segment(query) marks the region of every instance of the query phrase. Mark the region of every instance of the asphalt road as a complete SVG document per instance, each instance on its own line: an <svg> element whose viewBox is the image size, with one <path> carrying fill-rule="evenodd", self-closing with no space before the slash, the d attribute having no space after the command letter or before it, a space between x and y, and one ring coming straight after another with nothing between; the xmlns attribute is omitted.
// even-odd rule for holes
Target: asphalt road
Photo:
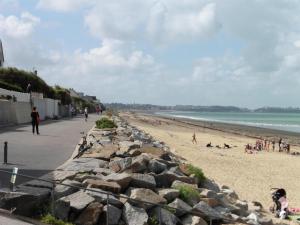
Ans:
<svg viewBox="0 0 300 225"><path fill-rule="evenodd" d="M53 121L49 121L41 122L40 129L40 135L32 134L32 129L30 124L27 125L5 128L0 129L0 169L11 171L13 167L19 167L19 173L38 177L47 173L55 169L69 159L74 151L76 146L83 135L81 132L86 132L91 129L95 121L95 120L100 117L94 114L90 115L87 122L85 122L84 118L80 116L70 119L64 119ZM9 182L10 176L0 171L0 188L9 187ZM5 141L8 141L8 165L3 164L3 150ZM17 185L29 180L18 177L17 178Z"/></svg>

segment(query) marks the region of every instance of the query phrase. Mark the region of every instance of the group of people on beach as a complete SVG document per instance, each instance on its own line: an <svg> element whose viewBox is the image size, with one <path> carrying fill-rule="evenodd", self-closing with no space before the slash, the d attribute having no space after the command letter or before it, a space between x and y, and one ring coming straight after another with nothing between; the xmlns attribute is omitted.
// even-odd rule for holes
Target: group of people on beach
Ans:
<svg viewBox="0 0 300 225"><path fill-rule="evenodd" d="M269 152L271 150L270 147L274 153L275 149L276 142L273 138L273 140L263 139L257 139L255 144L253 145L248 143L245 147L245 153L249 153L251 154L255 152L253 151L260 151L264 150ZM279 152L286 151L288 154L290 151L290 144L282 139L281 137L278 142L278 150Z"/></svg>

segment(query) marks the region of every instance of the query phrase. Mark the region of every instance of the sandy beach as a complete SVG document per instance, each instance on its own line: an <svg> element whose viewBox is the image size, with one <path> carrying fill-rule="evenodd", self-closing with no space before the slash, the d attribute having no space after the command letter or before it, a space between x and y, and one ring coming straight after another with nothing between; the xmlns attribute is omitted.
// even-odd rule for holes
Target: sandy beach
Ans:
<svg viewBox="0 0 300 225"><path fill-rule="evenodd" d="M298 134L257 128L251 128L244 126L221 124L178 119L173 119L161 117L155 115L133 112L123 112L119 115L135 126L147 132L157 139L164 142L169 145L172 151L183 157L189 162L201 168L207 177L214 179L217 183L229 186L237 192L240 198L249 201L260 201L266 209L271 205L270 187L282 187L286 189L290 206L295 207L300 207L300 156L294 156L278 152L278 144L275 152L269 152L263 151L256 154L248 154L244 152L245 146L248 143L254 144L257 137L264 137L273 138L284 137L292 144L291 151L300 151L298 140L300 140ZM229 149L207 148L206 144L211 142L213 146L219 145L221 146L225 143L235 147ZM192 144L192 136L195 131L198 144Z"/></svg>

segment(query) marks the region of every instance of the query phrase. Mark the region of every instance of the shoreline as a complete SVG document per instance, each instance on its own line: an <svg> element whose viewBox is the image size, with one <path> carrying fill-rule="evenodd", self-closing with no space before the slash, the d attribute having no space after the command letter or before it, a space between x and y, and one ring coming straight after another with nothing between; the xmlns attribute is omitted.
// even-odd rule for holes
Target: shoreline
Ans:
<svg viewBox="0 0 300 225"><path fill-rule="evenodd" d="M195 128L203 128L215 131L218 131L238 135L245 137L258 139L261 138L265 138L269 140L273 140L273 139L277 142L281 138L288 141L289 144L296 146L300 146L300 133L288 131L274 129L268 128L263 128L252 126L239 124L235 124L225 123L213 121L212 122L208 121L204 121L185 118L181 118L175 117L156 114L155 111L151 112L141 111L131 111L131 113L138 113L139 115L143 115L156 118L167 120L184 124L188 126L195 126Z"/></svg>

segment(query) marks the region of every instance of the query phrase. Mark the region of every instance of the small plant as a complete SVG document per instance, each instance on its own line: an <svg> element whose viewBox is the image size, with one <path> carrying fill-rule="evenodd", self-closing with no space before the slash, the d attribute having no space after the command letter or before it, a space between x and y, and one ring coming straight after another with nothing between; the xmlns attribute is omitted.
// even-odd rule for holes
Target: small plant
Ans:
<svg viewBox="0 0 300 225"><path fill-rule="evenodd" d="M205 181L206 178L205 177L201 169L190 164L188 164L187 167L187 169L190 174L194 174L197 179L199 184Z"/></svg>
<svg viewBox="0 0 300 225"><path fill-rule="evenodd" d="M51 225L74 225L71 223L65 222L61 220L56 219L55 217L50 214L48 214L46 215L41 218L41 222Z"/></svg>
<svg viewBox="0 0 300 225"><path fill-rule="evenodd" d="M163 208L173 214L177 213L176 212L176 209L173 208L168 206L164 206Z"/></svg>
<svg viewBox="0 0 300 225"><path fill-rule="evenodd" d="M101 118L101 119L96 121L96 128L101 129L109 128L113 128L117 127L115 123L111 120L107 118L103 117L105 118Z"/></svg>
<svg viewBox="0 0 300 225"><path fill-rule="evenodd" d="M199 194L198 190L197 190L194 188L190 186L186 185L179 185L175 188L179 190L179 198L186 202L189 202L193 200L194 199L198 199L200 198L200 194Z"/></svg>
<svg viewBox="0 0 300 225"><path fill-rule="evenodd" d="M154 216L149 217L148 222L149 225L159 225L159 222L156 215L152 215Z"/></svg>

